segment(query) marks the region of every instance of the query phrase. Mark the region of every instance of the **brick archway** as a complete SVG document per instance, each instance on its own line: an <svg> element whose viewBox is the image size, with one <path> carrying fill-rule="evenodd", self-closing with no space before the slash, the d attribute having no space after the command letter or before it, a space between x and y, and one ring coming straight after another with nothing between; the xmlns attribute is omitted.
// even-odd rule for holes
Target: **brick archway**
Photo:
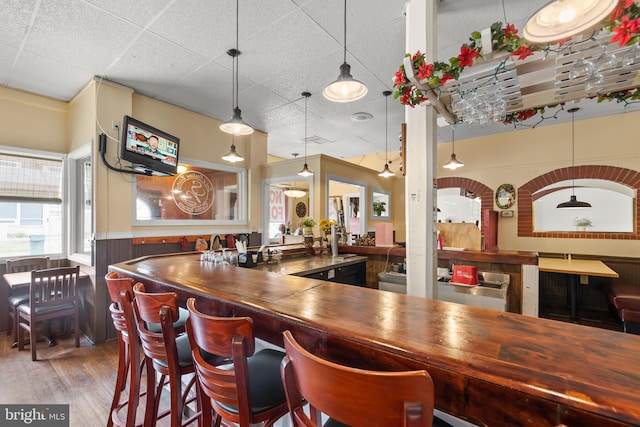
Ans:
<svg viewBox="0 0 640 427"><path fill-rule="evenodd" d="M617 239L640 240L638 233L640 222L638 214L640 206L637 194L640 187L640 172L624 168L602 165L583 165L572 167L567 167L555 170L539 176L527 182L517 189L518 215L518 237L584 238L597 239ZM533 232L533 209L534 193L541 189L557 182L568 181L574 179L600 179L618 183L634 190L635 208L635 222L634 233L579 232Z"/></svg>
<svg viewBox="0 0 640 427"><path fill-rule="evenodd" d="M464 188L478 195L481 199L481 212L485 209L493 210L493 191L487 186L477 181L468 178L458 177L445 177L437 179L437 189L450 188Z"/></svg>

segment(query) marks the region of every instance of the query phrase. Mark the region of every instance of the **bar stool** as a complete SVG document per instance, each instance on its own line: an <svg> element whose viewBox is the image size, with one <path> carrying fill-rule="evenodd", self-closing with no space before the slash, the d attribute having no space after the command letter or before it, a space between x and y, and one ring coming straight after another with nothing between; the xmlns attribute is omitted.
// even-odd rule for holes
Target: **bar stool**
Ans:
<svg viewBox="0 0 640 427"><path fill-rule="evenodd" d="M253 320L248 317L217 317L205 314L195 309L195 298L188 298L187 305L190 314L186 327L193 358L196 368L202 407L202 423L210 427L214 410L216 414L215 427L233 422L241 427L248 427L253 424L264 423L264 427L268 427L286 414L288 410L279 368L284 353L271 349L265 349L255 352L255 341L253 333ZM214 366L202 357L202 352L211 352L228 358L233 362L227 365Z"/></svg>
<svg viewBox="0 0 640 427"><path fill-rule="evenodd" d="M119 345L118 356L118 368L114 393L107 423L107 427L118 426L132 427L136 425L136 415L139 399L144 393L140 394L140 384L142 368L140 342L132 306L133 292L133 278L120 278L116 272L110 272L105 277L110 297L112 301L109 308L114 326L117 332ZM119 413L123 406L127 406L126 420L120 420ZM127 400L121 402L122 394L129 385L129 395Z"/></svg>
<svg viewBox="0 0 640 427"><path fill-rule="evenodd" d="M179 319L178 312L177 294L172 292L152 293L146 293L143 283L136 283L133 288L134 296L133 305L137 323L137 328L145 358L147 380L145 418L144 426L154 426L157 420L169 414L172 427L178 427L190 424L197 420L201 414L199 401L194 413L183 420L183 409L190 403L196 400L196 397L188 397L195 383L195 375L191 376L183 392L182 377L195 372L187 335L183 333L179 333L173 325ZM170 388L170 410L159 414L159 404L163 388L167 383ZM160 324L162 332L153 332L152 324ZM211 354L206 357L216 360L220 360ZM156 382L156 373L161 375Z"/></svg>
<svg viewBox="0 0 640 427"><path fill-rule="evenodd" d="M297 343L289 331L284 331L286 355L281 366L281 370L291 417L295 427L321 426L321 413L330 417L323 427L374 426L402 426L411 427L452 426L444 421L434 417L434 390L431 377L426 370L395 372L382 372L351 368L327 361L310 353ZM304 412L303 407L306 402L310 405L311 418Z"/></svg>

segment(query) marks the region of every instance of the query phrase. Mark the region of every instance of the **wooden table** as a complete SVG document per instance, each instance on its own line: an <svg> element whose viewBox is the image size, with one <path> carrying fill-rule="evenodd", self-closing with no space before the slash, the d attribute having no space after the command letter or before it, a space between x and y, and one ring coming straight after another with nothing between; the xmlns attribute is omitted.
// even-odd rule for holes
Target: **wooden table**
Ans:
<svg viewBox="0 0 640 427"><path fill-rule="evenodd" d="M570 319L577 324L580 320L577 315L577 289L581 275L619 278L619 275L600 260L569 259L553 258L539 258L538 263L539 271L561 273L569 275L568 285L570 302Z"/></svg>
<svg viewBox="0 0 640 427"><path fill-rule="evenodd" d="M215 266L200 262L197 255L172 254L137 259L109 266L111 270L144 282L149 291L170 290L177 292L182 304L189 296L195 296L200 310L221 315L249 316L253 317L256 336L282 346L282 331L289 330L307 348L321 357L363 368L396 370L427 369L434 381L436 408L480 425L495 426L582 426L615 427L640 425L640 374L637 368L640 340L639 336L567 323L358 287L231 266Z"/></svg>

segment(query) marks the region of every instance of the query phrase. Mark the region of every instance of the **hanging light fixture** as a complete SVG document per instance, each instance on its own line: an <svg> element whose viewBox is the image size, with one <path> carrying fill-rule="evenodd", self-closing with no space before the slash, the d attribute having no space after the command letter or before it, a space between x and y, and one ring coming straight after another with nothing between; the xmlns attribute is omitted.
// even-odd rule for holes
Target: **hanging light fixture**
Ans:
<svg viewBox="0 0 640 427"><path fill-rule="evenodd" d="M288 197L293 198L299 198L304 197L307 193L306 189L293 187L291 188L287 188L284 190L284 194Z"/></svg>
<svg viewBox="0 0 640 427"><path fill-rule="evenodd" d="M590 34L601 29L603 20L611 13L618 3L618 0L553 0L534 13L532 17L528 20L523 30L523 37L531 43L554 43L564 41L577 35Z"/></svg>
<svg viewBox="0 0 640 427"><path fill-rule="evenodd" d="M340 67L340 72L336 80L327 86L323 92L323 96L327 99L334 102L350 102L360 99L366 95L368 89L363 83L353 78L350 72L351 67L346 61L346 54L347 50L346 43L346 21L347 17L346 0L344 2L344 54L343 63Z"/></svg>
<svg viewBox="0 0 640 427"><path fill-rule="evenodd" d="M238 42L239 0L236 0L236 45L235 49L228 49L227 54L232 57L233 66L232 67L233 76L232 83L232 102L234 106L232 118L221 124L220 129L225 132L235 135L247 135L253 133L254 129L242 120L241 111L238 105L238 76L239 74L238 59L240 52L238 48Z"/></svg>
<svg viewBox="0 0 640 427"><path fill-rule="evenodd" d="M381 177L387 178L396 175L389 169L388 162L388 96L393 92L389 91L383 91L382 93L385 97L385 163L384 168L378 175Z"/></svg>
<svg viewBox="0 0 640 427"><path fill-rule="evenodd" d="M558 204L556 208L571 209L576 209L589 208L592 206L588 202L584 202L578 201L575 195L575 176L574 161L574 157L575 133L574 124L575 112L579 111L579 108L572 108L567 111L572 114L572 182L572 194L569 201Z"/></svg>
<svg viewBox="0 0 640 427"><path fill-rule="evenodd" d="M461 162L457 160L455 152L455 137L454 128L452 125L452 153L450 159L447 163L443 165L443 168L454 170L456 169L464 166L464 163Z"/></svg>
<svg viewBox="0 0 640 427"><path fill-rule="evenodd" d="M304 129L304 139L305 155L305 159L304 166L302 170L298 172L298 175L305 177L313 176L313 172L308 168L307 161L307 103L308 99L311 95L311 93L306 91L301 94L305 99L305 106Z"/></svg>
<svg viewBox="0 0 640 427"><path fill-rule="evenodd" d="M230 148L230 151L221 158L224 160L233 163L244 161L244 159L238 152L237 154L236 148L234 143L235 141L235 135L232 135L232 144Z"/></svg>

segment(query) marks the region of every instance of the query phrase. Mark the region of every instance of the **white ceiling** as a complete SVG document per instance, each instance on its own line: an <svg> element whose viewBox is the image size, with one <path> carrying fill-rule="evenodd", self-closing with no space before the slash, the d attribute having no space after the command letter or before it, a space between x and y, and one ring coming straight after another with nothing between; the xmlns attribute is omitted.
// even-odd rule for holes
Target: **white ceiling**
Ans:
<svg viewBox="0 0 640 427"><path fill-rule="evenodd" d="M225 52L236 45L236 4L234 0L0 0L0 84L64 100L71 100L89 80L97 76L128 86L143 94L225 121L232 114L231 59ZM345 158L383 152L385 145L385 101L381 91L392 89L392 79L405 53L405 0L349 0L347 4L347 57L353 76L366 84L370 90L363 100L344 104L332 103L321 96L322 89L337 77L343 58L343 0L241 0L239 18L239 104L246 122L268 134L268 153L290 159L293 152L304 153L304 102L300 92L312 92L308 102L308 155L323 153ZM487 28L492 22L507 20L521 29L527 18L548 0L438 0L439 58L455 56L472 31ZM397 148L400 125L404 120L404 108L391 96L388 101L389 152ZM476 126L458 125L455 139L512 130L513 126ZM624 111L620 106L599 104L591 113L584 109L584 116ZM374 115L370 121L354 121L349 118L360 111ZM450 127L438 128L439 141L451 140ZM161 129L163 123L150 123Z"/></svg>

